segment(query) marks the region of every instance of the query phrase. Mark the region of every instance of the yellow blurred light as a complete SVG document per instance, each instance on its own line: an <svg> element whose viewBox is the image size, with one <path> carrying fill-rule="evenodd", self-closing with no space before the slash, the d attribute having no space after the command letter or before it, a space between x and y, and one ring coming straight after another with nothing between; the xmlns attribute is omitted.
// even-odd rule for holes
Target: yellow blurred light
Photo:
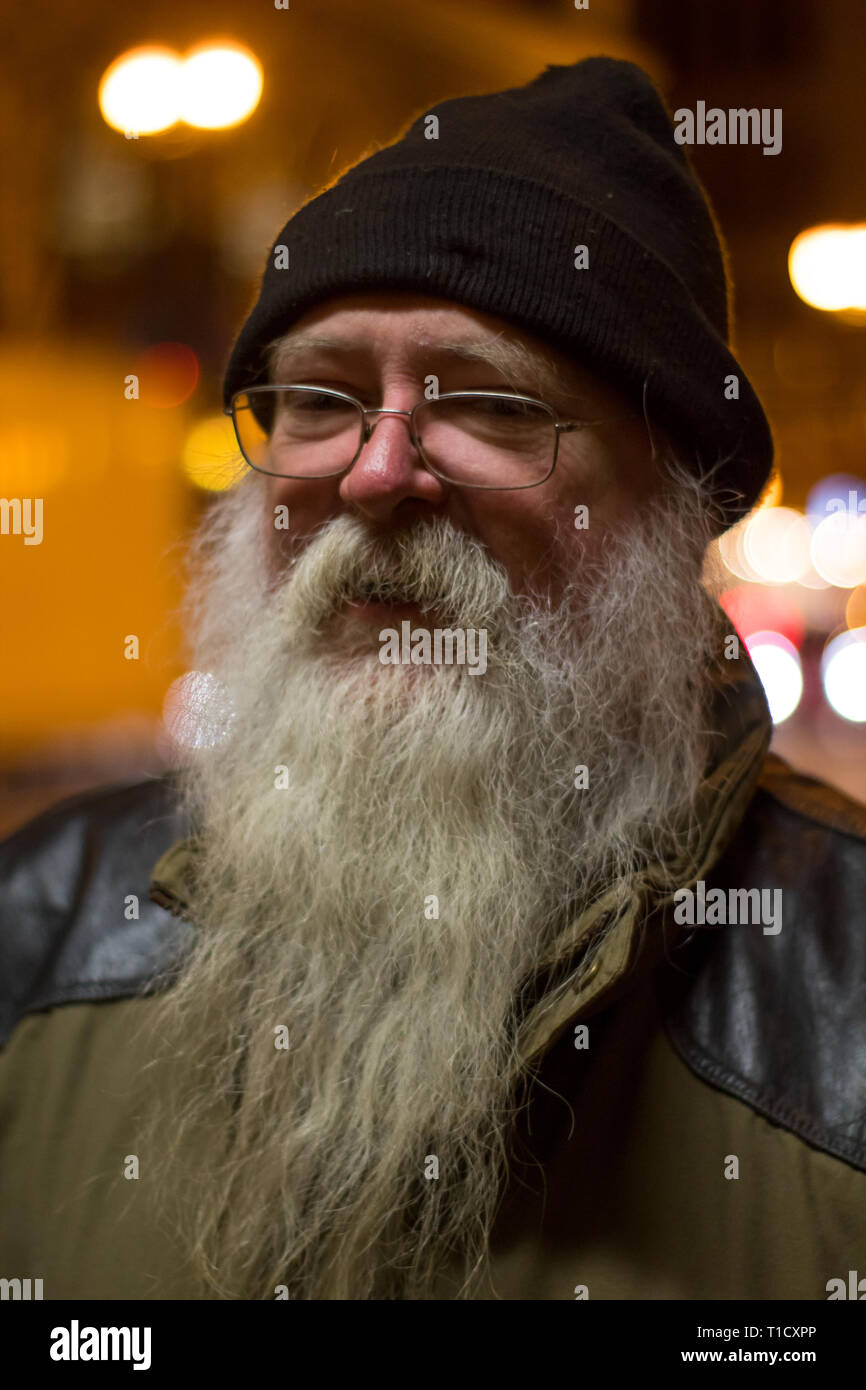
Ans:
<svg viewBox="0 0 866 1390"><path fill-rule="evenodd" d="M198 44L185 58L163 46L143 46L123 54L105 71L99 86L98 102L104 119L114 129L128 134L145 135L163 132L180 121L202 129L221 129L236 125L248 118L258 105L263 87L262 68L253 54L242 45L228 42Z"/></svg>
<svg viewBox="0 0 866 1390"><path fill-rule="evenodd" d="M247 119L257 106L262 92L263 78L261 66L250 51L237 44L199 45L183 62L180 104L180 116L187 124L206 129L219 129L234 126Z"/></svg>
<svg viewBox="0 0 866 1390"><path fill-rule="evenodd" d="M147 46L128 51L111 64L101 79L98 95L100 110L107 124L116 130L138 135L154 134L168 129L179 120L181 61L170 49L158 46Z"/></svg>
<svg viewBox="0 0 866 1390"><path fill-rule="evenodd" d="M105 346L35 333L0 339L0 494L16 499L44 499L43 544L25 544L22 535L0 536L0 592L7 596L2 619L4 657L0 655L0 760L20 757L61 739L72 747L100 729L103 744L117 736L129 750L159 711L167 682L183 668L181 634L177 614L183 575L177 566L153 564L155 553L182 540L189 526L190 495L177 463L185 434L183 412L150 412L125 396L123 382L130 369L130 350L121 343ZM142 661L125 661L116 654L131 631L141 636ZM130 736L116 731L128 719Z"/></svg>
<svg viewBox="0 0 866 1390"><path fill-rule="evenodd" d="M810 527L804 515L789 507L759 508L747 522L743 543L744 554L749 565L762 581L768 583L784 583L796 580L809 569Z"/></svg>
<svg viewBox="0 0 866 1390"><path fill-rule="evenodd" d="M780 505L783 493L783 486L781 474L775 471L772 476L763 495L759 504L759 508L763 508L776 507Z"/></svg>
<svg viewBox="0 0 866 1390"><path fill-rule="evenodd" d="M184 473L193 484L203 490L217 492L227 490L234 484L246 467L238 447L231 422L227 416L217 415L199 420L189 432L183 445L182 460Z"/></svg>
<svg viewBox="0 0 866 1390"><path fill-rule="evenodd" d="M845 621L848 629L866 628L866 585L860 585L851 592L846 605L845 614Z"/></svg>
<svg viewBox="0 0 866 1390"><path fill-rule="evenodd" d="M791 246L788 258L789 277L796 292L807 304L825 311L866 310L866 224L829 224L806 230L797 236Z"/></svg>
<svg viewBox="0 0 866 1390"><path fill-rule="evenodd" d="M70 467L70 439L62 424L42 420L32 425L19 424L13 417L0 434L0 457L3 461L3 486L7 496L16 494L22 496L42 494L52 491L68 478Z"/></svg>

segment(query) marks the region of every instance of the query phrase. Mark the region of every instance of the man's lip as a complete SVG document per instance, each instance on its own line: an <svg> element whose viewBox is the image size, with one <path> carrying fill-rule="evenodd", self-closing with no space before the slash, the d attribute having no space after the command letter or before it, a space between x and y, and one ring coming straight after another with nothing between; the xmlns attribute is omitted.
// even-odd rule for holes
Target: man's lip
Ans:
<svg viewBox="0 0 866 1390"><path fill-rule="evenodd" d="M418 603L412 602L393 603L389 602L346 598L343 602L344 609L362 620L372 622L412 620L426 618L433 609L424 611Z"/></svg>

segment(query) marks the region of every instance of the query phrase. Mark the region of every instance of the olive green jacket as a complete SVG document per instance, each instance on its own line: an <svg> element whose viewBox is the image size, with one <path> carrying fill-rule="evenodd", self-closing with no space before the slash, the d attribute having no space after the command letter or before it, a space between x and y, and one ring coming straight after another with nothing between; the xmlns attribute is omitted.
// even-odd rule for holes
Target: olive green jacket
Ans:
<svg viewBox="0 0 866 1390"><path fill-rule="evenodd" d="M754 922L691 928L656 870L633 881L627 911L602 900L567 928L549 959L558 987L539 990L524 1021L522 1073L531 1098L514 1141L509 1183L492 1235L490 1267L471 1290L474 1297L512 1299L827 1299L866 1274L866 809L767 754L771 724L757 677L746 660L718 692L719 755L702 788L702 842L695 858L677 867L676 882L724 895L746 888L782 893L781 931ZM45 1298L182 1299L194 1296L179 1241L158 1214L141 1120L150 1106L153 999L146 981L196 927L184 919L184 886L194 855L168 778L87 794L50 809L0 847L0 1278L42 1278ZM437 1297L455 1297L455 1273L443 1268Z"/></svg>

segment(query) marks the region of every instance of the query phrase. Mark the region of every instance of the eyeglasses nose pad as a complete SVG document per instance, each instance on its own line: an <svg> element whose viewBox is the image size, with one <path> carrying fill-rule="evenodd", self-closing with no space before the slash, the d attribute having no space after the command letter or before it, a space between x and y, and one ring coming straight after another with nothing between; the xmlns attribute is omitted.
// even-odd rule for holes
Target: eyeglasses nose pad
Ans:
<svg viewBox="0 0 866 1390"><path fill-rule="evenodd" d="M411 411L393 410L383 407L368 410L364 413L362 433L362 448L367 444L376 426L384 416L389 417L404 416L409 424L411 436ZM376 416L371 424L370 416Z"/></svg>

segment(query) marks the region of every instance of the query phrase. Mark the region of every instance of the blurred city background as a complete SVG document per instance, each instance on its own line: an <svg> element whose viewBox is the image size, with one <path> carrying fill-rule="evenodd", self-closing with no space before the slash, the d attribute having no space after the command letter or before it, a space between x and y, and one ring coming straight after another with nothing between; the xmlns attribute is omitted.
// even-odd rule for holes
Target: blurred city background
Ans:
<svg viewBox="0 0 866 1390"><path fill-rule="evenodd" d="M0 835L71 791L160 770L172 757L172 711L184 668L179 620L184 544L210 494L232 480L234 444L220 410L219 385L231 342L251 304L272 238L298 204L376 142L390 142L409 119L444 98L527 83L546 66L601 53L635 60L657 80L670 107L782 108L783 151L765 156L760 146L693 146L690 152L725 232L736 289L736 347L769 412L777 443L778 473L757 513L720 542L731 581L724 601L764 680L775 718L774 747L794 764L866 801L866 184L863 153L864 11L860 0L726 0L720 4L659 0L442 0L307 0L253 4L156 0L135 7L94 0L58 8L35 0L7 24L0 64L0 132L3 166L0 227L0 497L7 500L0 543L2 662L0 669ZM41 521L27 499L44 499Z"/></svg>

